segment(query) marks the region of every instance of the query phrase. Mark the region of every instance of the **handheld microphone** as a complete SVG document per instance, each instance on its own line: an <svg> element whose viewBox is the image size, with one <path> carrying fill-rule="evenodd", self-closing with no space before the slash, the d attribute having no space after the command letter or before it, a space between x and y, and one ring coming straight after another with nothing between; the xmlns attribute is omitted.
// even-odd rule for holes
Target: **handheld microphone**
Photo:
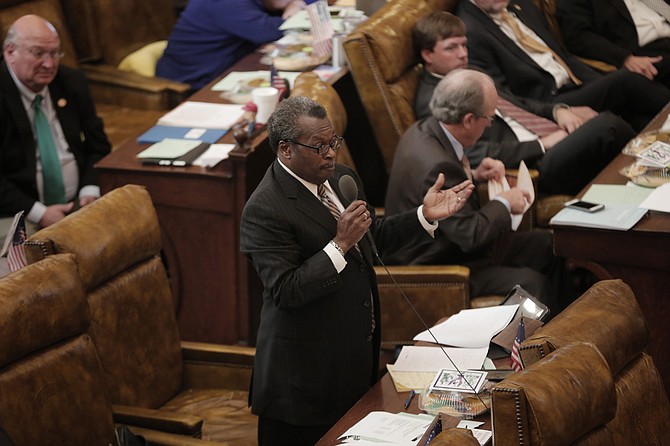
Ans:
<svg viewBox="0 0 670 446"><path fill-rule="evenodd" d="M408 298L378 254L376 246L369 230L366 230L366 237L372 249L373 253L377 260L384 269L409 306L413 311L421 323L444 354L459 375L475 394L481 403L488 409L488 407L481 397L467 379L466 379L461 371L448 354L443 345L441 345L416 308ZM349 175L343 175L338 182L339 187L345 199L348 201L347 206L358 198L358 188L354 179Z"/></svg>
<svg viewBox="0 0 670 446"><path fill-rule="evenodd" d="M349 175L343 175L340 179L338 184L341 191L347 201L348 201L347 206L358 198L358 188L356 183L354 179ZM365 232L365 236L371 248L373 255L379 260L379 255L373 238L371 234L369 229Z"/></svg>

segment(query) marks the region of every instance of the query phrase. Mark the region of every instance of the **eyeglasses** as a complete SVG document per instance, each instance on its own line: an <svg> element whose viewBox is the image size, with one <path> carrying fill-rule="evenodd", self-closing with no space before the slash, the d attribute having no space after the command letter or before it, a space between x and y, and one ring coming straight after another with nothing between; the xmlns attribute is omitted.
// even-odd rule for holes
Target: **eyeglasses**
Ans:
<svg viewBox="0 0 670 446"><path fill-rule="evenodd" d="M31 55L33 57L37 60L41 61L45 61L48 57L55 61L59 61L60 59L64 57L65 53L60 50L61 49L48 51L46 50L34 47L30 47L32 48L27 48L27 50Z"/></svg>
<svg viewBox="0 0 670 446"><path fill-rule="evenodd" d="M328 144L319 144L315 146L310 145L302 143L292 140L284 140L288 143L291 143L312 149L316 151L318 155L323 156L327 154L331 149L336 152L341 148L344 138L336 135L331 140Z"/></svg>
<svg viewBox="0 0 670 446"><path fill-rule="evenodd" d="M493 123L495 119L496 116L494 115L490 116L484 115L475 115L480 118L486 119L491 123Z"/></svg>

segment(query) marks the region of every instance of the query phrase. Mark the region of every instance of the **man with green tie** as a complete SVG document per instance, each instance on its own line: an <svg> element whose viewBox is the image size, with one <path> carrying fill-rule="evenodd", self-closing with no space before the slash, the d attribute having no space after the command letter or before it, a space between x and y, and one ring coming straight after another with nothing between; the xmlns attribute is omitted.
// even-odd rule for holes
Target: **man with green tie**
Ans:
<svg viewBox="0 0 670 446"><path fill-rule="evenodd" d="M58 33L52 24L37 15L26 15L16 20L11 26L3 45L4 60L0 63L0 237L4 237L6 229L1 225L19 211L24 210L28 225L34 229L51 225L79 207L87 205L101 195L93 165L110 152L110 145L104 132L102 120L97 116L85 78L80 71L59 65L62 54Z"/></svg>

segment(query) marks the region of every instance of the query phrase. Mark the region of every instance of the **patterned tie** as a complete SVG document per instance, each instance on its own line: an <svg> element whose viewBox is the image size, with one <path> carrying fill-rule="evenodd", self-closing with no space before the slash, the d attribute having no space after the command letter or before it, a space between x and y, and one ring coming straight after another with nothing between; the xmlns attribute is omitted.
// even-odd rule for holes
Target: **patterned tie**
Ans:
<svg viewBox="0 0 670 446"><path fill-rule="evenodd" d="M501 114L506 117L513 119L531 132L540 137L544 136L559 130L561 129L555 122L540 116L531 113L498 96L497 107Z"/></svg>
<svg viewBox="0 0 670 446"><path fill-rule="evenodd" d="M336 204L332 201L326 192L325 184L322 183L318 185L317 189L317 193L320 199L324 205L328 208L330 212L338 222L341 214L339 209Z"/></svg>
<svg viewBox="0 0 670 446"><path fill-rule="evenodd" d="M641 0L641 2L648 6L648 7L656 12L662 16L668 21L670 22L670 6L662 0Z"/></svg>
<svg viewBox="0 0 670 446"><path fill-rule="evenodd" d="M464 153L461 160L463 167L467 177L470 181L473 181L472 171L471 170L471 166L468 158Z"/></svg>
<svg viewBox="0 0 670 446"><path fill-rule="evenodd" d="M581 85L582 83L572 71L564 60L550 48L530 35L523 31L515 19L509 14L507 10L503 10L501 14L502 20L511 28L519 42L527 51L539 53L544 53L549 52L557 63L558 63L564 68L575 85Z"/></svg>
<svg viewBox="0 0 670 446"><path fill-rule="evenodd" d="M34 116L34 126L37 137L37 143L39 148L42 171L44 195L44 200L46 205L66 203L62 170L52 133L46 117L41 107L42 96L37 94L33 102Z"/></svg>

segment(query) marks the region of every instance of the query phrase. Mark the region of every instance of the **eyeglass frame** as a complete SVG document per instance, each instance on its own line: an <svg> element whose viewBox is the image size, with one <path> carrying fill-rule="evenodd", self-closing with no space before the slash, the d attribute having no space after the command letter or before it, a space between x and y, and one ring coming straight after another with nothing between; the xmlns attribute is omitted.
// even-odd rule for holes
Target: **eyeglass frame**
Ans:
<svg viewBox="0 0 670 446"><path fill-rule="evenodd" d="M20 49L25 49L31 56L37 60L41 61L45 61L48 57L55 61L59 61L66 55L61 49L48 51L37 47L32 47L16 46Z"/></svg>
<svg viewBox="0 0 670 446"><path fill-rule="evenodd" d="M493 123L496 117L496 115L489 116L485 115L476 114L475 116L479 117L477 118L482 118L486 119L491 123Z"/></svg>
<svg viewBox="0 0 670 446"><path fill-rule="evenodd" d="M308 148L315 150L319 156L325 156L331 148L335 153L340 149L344 140L344 137L335 135L328 144L321 144L317 146L313 146L296 141L288 139L283 141L287 143L291 143Z"/></svg>

